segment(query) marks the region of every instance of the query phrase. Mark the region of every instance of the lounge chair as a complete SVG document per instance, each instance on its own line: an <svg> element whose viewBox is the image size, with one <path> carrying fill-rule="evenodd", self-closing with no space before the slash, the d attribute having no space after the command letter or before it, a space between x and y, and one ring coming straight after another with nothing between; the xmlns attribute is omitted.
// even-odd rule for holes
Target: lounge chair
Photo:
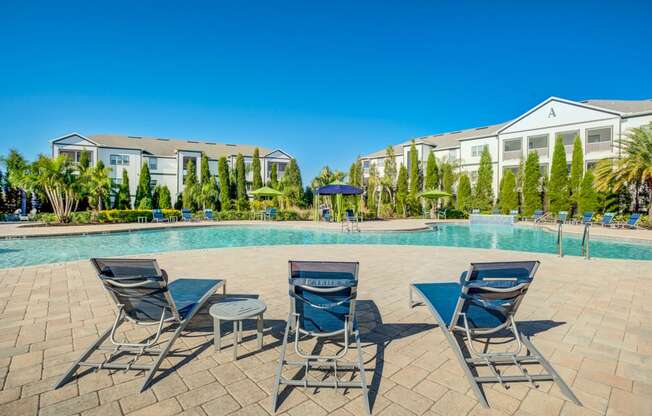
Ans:
<svg viewBox="0 0 652 416"><path fill-rule="evenodd" d="M641 218L641 214L639 213L632 213L628 219L627 222L623 222L617 223L616 224L617 227L634 229L638 228L637 224L640 220Z"/></svg>
<svg viewBox="0 0 652 416"><path fill-rule="evenodd" d="M153 209L152 212L152 222L167 222L168 220L164 215L161 209Z"/></svg>
<svg viewBox="0 0 652 416"><path fill-rule="evenodd" d="M603 227L610 227L614 225L613 221L616 214L612 212L608 212L604 214L602 219L600 223Z"/></svg>
<svg viewBox="0 0 652 416"><path fill-rule="evenodd" d="M518 331L514 316L528 289L539 266L539 261L521 261L516 262L472 263L469 270L461 275L460 282L438 283L411 283L410 288L410 306L414 308L413 291L417 292L431 311L453 350L477 398L486 409L489 405L480 385L486 383L495 383L528 382L534 386L539 381L555 381L563 394L576 404L581 405L579 401L551 365L533 345L527 337ZM502 339L498 344L507 346L506 334L515 346L504 352L489 351L492 335ZM497 368L500 366L513 366L521 372L517 375L505 375ZM540 365L545 372L530 374L523 365ZM479 351L473 343L482 342L483 346ZM488 370L481 376L477 370L483 367Z"/></svg>
<svg viewBox="0 0 652 416"><path fill-rule="evenodd" d="M268 220L275 220L277 215L277 209L275 208L267 208L265 212L265 219Z"/></svg>
<svg viewBox="0 0 652 416"><path fill-rule="evenodd" d="M592 211L588 211L584 212L581 222L582 225L590 224L592 221L594 214Z"/></svg>
<svg viewBox="0 0 652 416"><path fill-rule="evenodd" d="M212 209L204 209L204 220L211 221L213 221L214 220L213 213Z"/></svg>
<svg viewBox="0 0 652 416"><path fill-rule="evenodd" d="M168 284L166 272L158 267L156 260L150 259L91 259L99 278L118 308L118 313L112 326L101 335L80 357L57 383L55 389L64 386L82 366L96 369L148 371L140 391L147 389L159 367L170 351L171 347L190 321L209 298L221 286L225 294L225 280L201 279L178 279ZM116 339L118 330L126 319L138 325L150 325L157 326L156 333L139 343L120 341ZM161 334L171 329L175 330L168 340L159 342ZM154 360L141 364L137 363L139 356L155 356ZM99 361L86 361L97 351L102 351ZM118 362L119 358L133 356L131 360ZM111 345L103 346L108 337Z"/></svg>
<svg viewBox="0 0 652 416"><path fill-rule="evenodd" d="M567 211L559 211L558 216L558 221L561 223L565 223L568 219L569 212Z"/></svg>
<svg viewBox="0 0 652 416"><path fill-rule="evenodd" d="M540 221L544 216L544 211L542 210L535 210L535 211L532 217L532 221L535 222Z"/></svg>
<svg viewBox="0 0 652 416"><path fill-rule="evenodd" d="M186 208L181 209L182 221L192 221L193 218L190 210Z"/></svg>
<svg viewBox="0 0 652 416"><path fill-rule="evenodd" d="M331 211L328 209L324 209L322 215L324 221L327 222L331 222L332 220Z"/></svg>
<svg viewBox="0 0 652 416"><path fill-rule="evenodd" d="M361 388L367 414L370 413L363 357L361 350L358 326L355 317L355 309L359 264L355 262L333 262L289 261L290 311L285 329L280 357L272 393L273 398L272 411L276 411L280 385L310 387ZM305 336L320 338L344 338L337 352L332 354L318 354L302 351L299 340ZM302 379L287 379L283 377L283 367L287 365L305 369ZM312 369L334 370L334 378L316 380L307 373ZM351 341L355 342L357 350L357 361L353 363L344 363L339 361L347 354ZM293 332L294 351L299 357L298 361L285 360L288 337ZM343 380L338 373L344 371L358 372L359 380Z"/></svg>

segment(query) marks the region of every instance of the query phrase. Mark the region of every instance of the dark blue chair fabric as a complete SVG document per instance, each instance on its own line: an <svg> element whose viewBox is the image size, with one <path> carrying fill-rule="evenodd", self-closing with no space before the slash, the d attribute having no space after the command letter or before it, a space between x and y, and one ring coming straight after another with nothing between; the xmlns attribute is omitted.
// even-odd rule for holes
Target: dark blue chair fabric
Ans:
<svg viewBox="0 0 652 416"><path fill-rule="evenodd" d="M207 292L220 282L219 280L207 279L178 279L168 284L168 289L181 318L184 319L190 311Z"/></svg>

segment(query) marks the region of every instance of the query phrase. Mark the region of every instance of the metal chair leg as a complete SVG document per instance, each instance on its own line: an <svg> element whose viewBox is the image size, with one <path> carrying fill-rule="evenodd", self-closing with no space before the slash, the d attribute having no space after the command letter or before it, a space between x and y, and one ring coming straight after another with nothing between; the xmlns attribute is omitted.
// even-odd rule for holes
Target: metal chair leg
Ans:
<svg viewBox="0 0 652 416"><path fill-rule="evenodd" d="M283 366L285 361L284 359L287 346L287 341L289 334L290 324L292 316L291 313L287 321L286 326L283 337L283 342L282 346L279 360L279 364L276 371L275 380L272 392L272 410L275 414L277 410L277 403L278 395L282 373Z"/></svg>
<svg viewBox="0 0 652 416"><path fill-rule="evenodd" d="M369 400L364 365L364 361L361 348L360 342L359 329L355 334L355 340L357 348L358 362L358 367L360 372L362 392L365 405L365 408L367 415L371 415L370 405Z"/></svg>

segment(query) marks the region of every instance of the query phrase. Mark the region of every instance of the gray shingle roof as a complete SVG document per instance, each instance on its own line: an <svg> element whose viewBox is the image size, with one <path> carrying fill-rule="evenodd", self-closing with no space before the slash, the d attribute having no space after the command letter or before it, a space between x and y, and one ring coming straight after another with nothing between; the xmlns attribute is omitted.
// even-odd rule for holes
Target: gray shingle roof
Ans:
<svg viewBox="0 0 652 416"><path fill-rule="evenodd" d="M134 136L112 135L91 135L86 137L101 146L108 147L142 149L144 152L159 156L169 156L176 157L177 151L182 150L204 152L209 158L214 159L224 156L236 155L241 152L244 156L252 156L254 151L257 146L252 145L232 144L217 143L201 140L184 140ZM259 147L260 156L264 156L272 151L265 148Z"/></svg>
<svg viewBox="0 0 652 416"><path fill-rule="evenodd" d="M652 112L652 99L638 100L613 100L591 99L582 101L580 102L593 106L621 113L625 115L634 115L640 113L645 113Z"/></svg>

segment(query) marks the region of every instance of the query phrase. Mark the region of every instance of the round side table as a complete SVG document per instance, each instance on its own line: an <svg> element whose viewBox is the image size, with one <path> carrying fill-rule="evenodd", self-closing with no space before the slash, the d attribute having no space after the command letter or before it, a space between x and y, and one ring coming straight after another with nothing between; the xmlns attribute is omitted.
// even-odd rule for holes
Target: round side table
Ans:
<svg viewBox="0 0 652 416"><path fill-rule="evenodd" d="M209 314L213 317L214 323L214 343L216 351L221 351L221 333L220 324L222 320L233 321L233 358L237 361L237 344L242 340L243 320L257 318L257 329L258 347L262 350L263 342L263 315L266 310L266 305L258 299L251 298L231 297L227 296L221 298L220 301L212 305L209 310Z"/></svg>

